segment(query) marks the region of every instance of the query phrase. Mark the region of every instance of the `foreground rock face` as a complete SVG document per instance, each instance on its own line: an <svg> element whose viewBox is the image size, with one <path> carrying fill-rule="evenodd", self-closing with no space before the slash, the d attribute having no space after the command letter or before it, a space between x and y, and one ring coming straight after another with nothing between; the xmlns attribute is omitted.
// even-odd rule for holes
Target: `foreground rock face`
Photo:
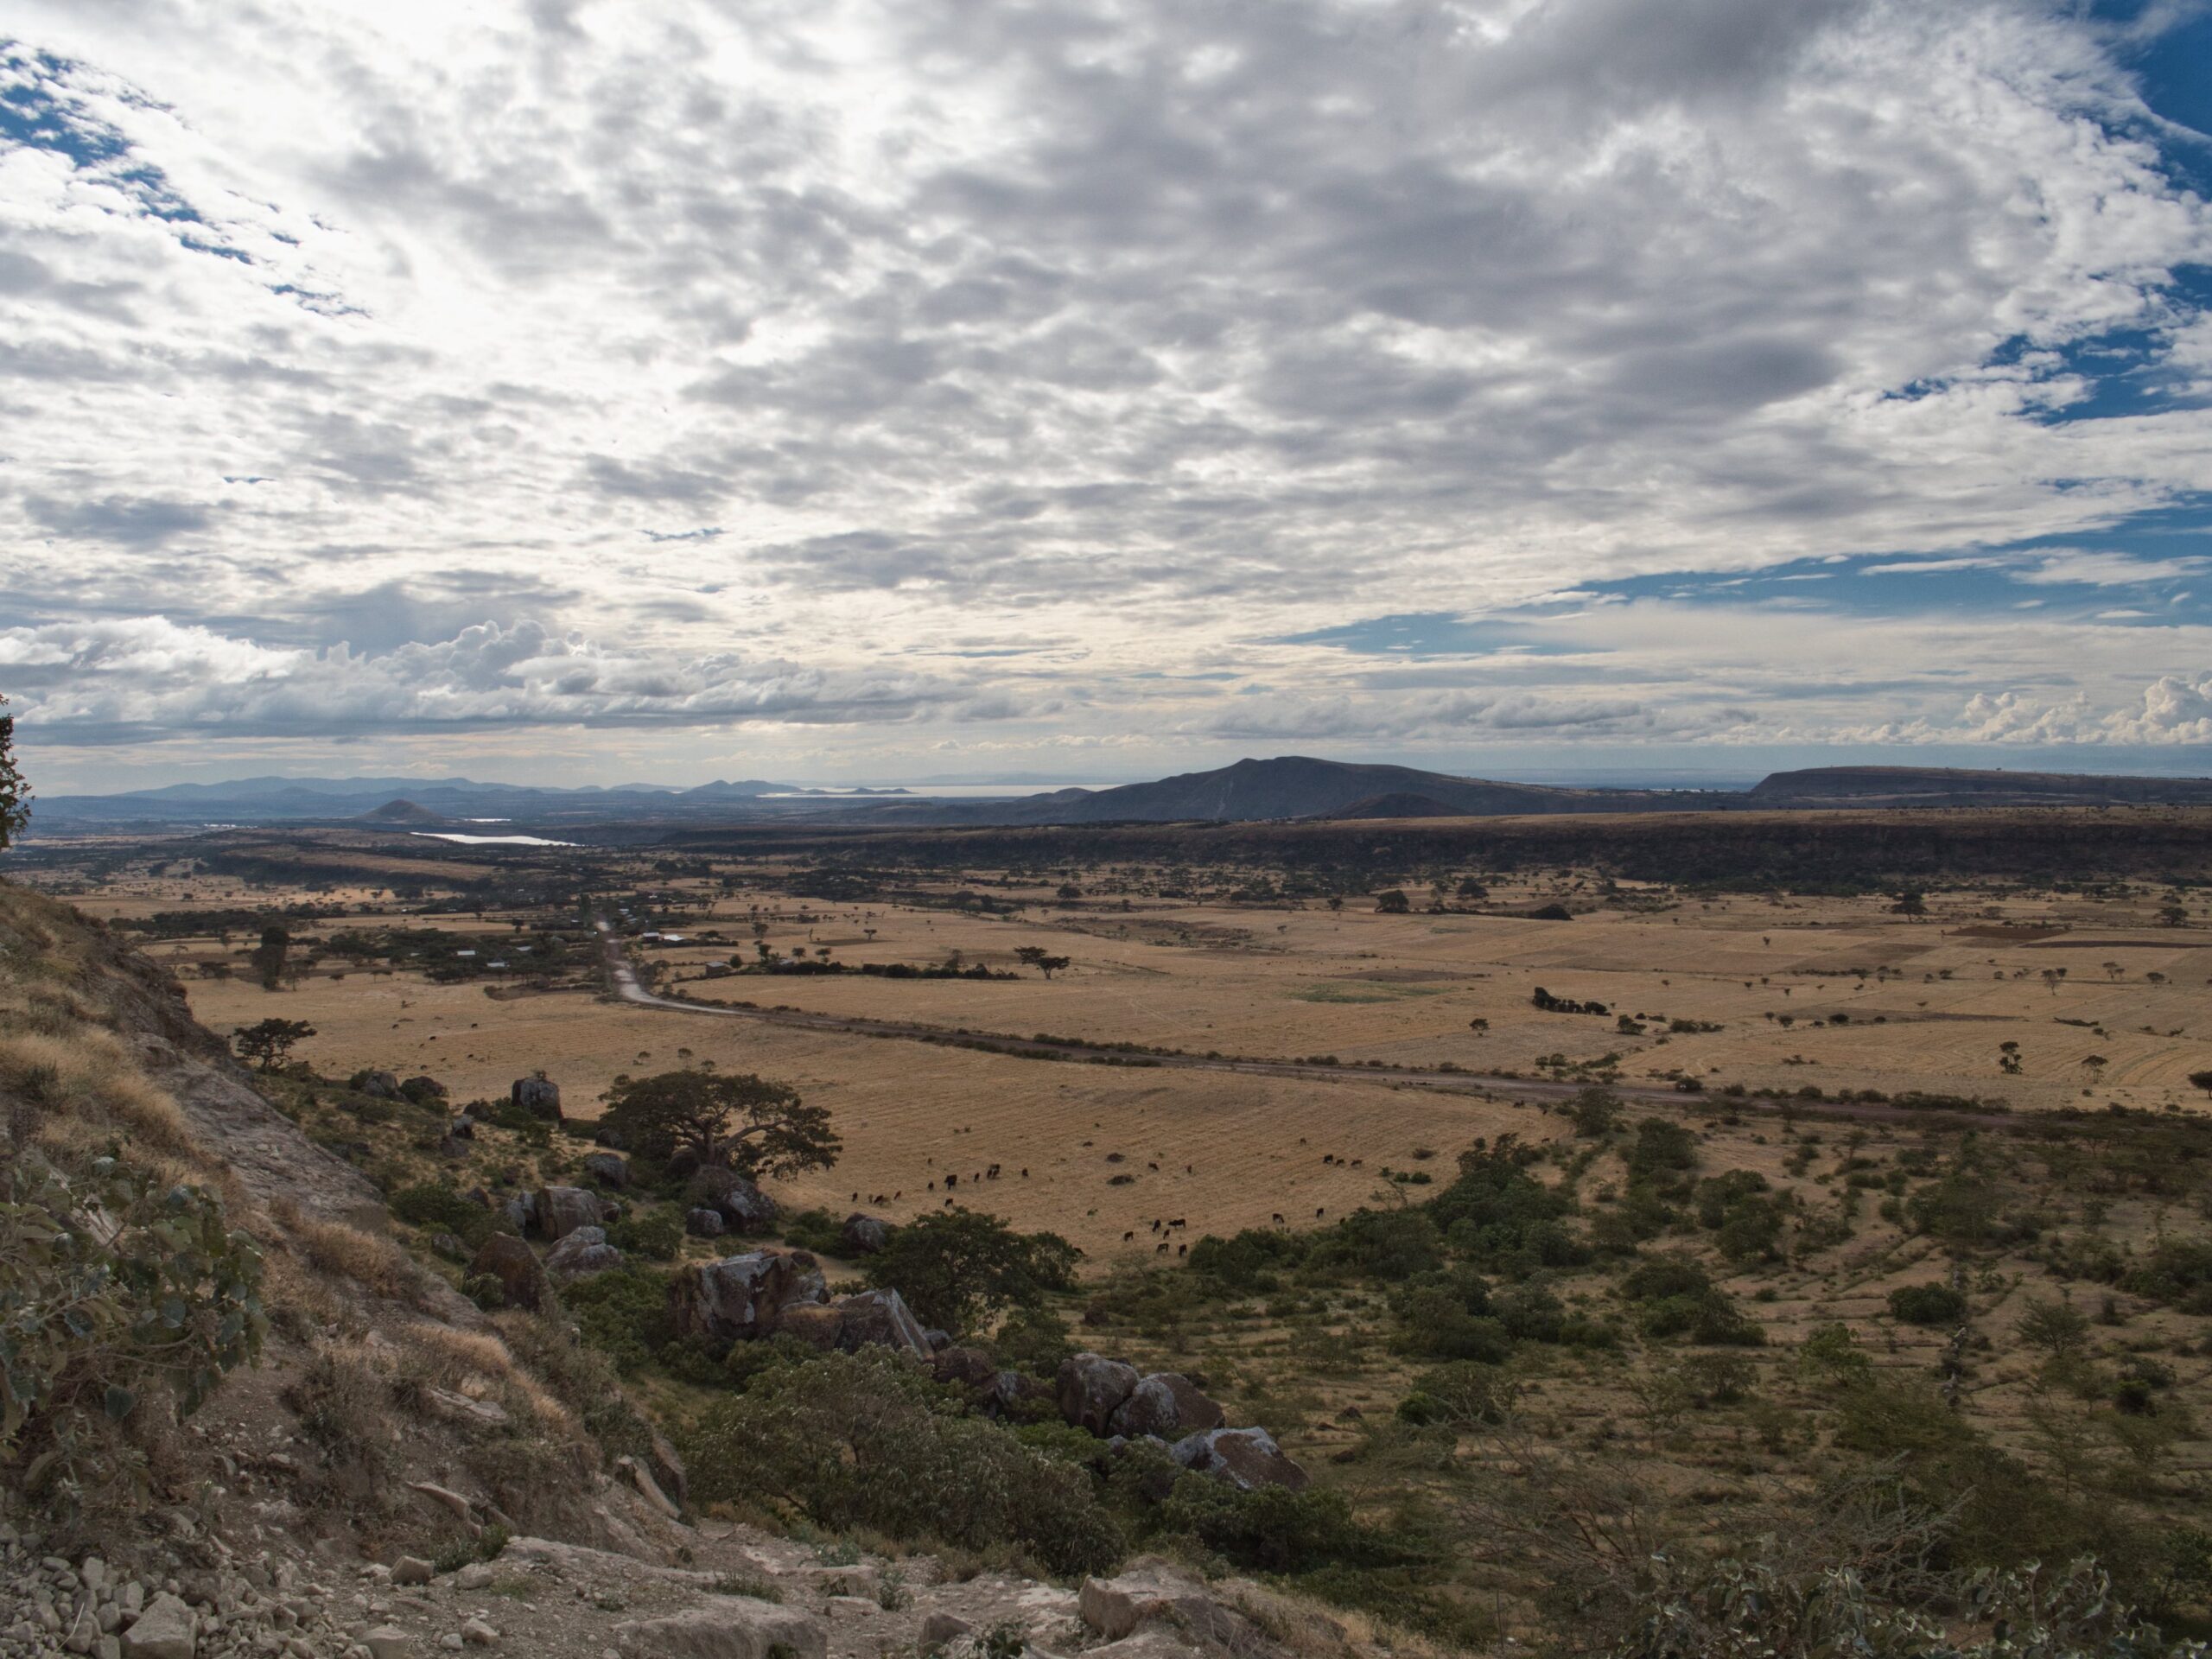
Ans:
<svg viewBox="0 0 2212 1659"><path fill-rule="evenodd" d="M1147 1625L1157 1624L1200 1636L1230 1647L1245 1644L1253 1629L1249 1620L1216 1602L1195 1580L1155 1567L1129 1572L1109 1580L1085 1578L1079 1591L1078 1607L1083 1624L1109 1642L1120 1643Z"/></svg>
<svg viewBox="0 0 2212 1659"><path fill-rule="evenodd" d="M679 1337L700 1336L716 1341L753 1340L774 1333L786 1310L828 1302L826 1282L816 1258L804 1252L757 1251L684 1268L670 1282L670 1309L674 1329Z"/></svg>
<svg viewBox="0 0 2212 1659"><path fill-rule="evenodd" d="M698 1607L664 1618L626 1623L616 1628L616 1647L623 1659L767 1659L780 1648L777 1659L827 1659L827 1632L822 1623L810 1616L765 1601L740 1597L716 1597Z"/></svg>
<svg viewBox="0 0 2212 1659"><path fill-rule="evenodd" d="M542 1311L552 1305L551 1285L545 1270L526 1243L511 1234L493 1234L480 1247L465 1268L466 1277L491 1276L499 1282L507 1306Z"/></svg>
<svg viewBox="0 0 2212 1659"><path fill-rule="evenodd" d="M1112 1432L1108 1426L1113 1415L1135 1392L1141 1376L1132 1365L1085 1351L1064 1361L1058 1375L1058 1398L1063 1420L1102 1438Z"/></svg>
<svg viewBox="0 0 2212 1659"><path fill-rule="evenodd" d="M1223 1408L1179 1373L1156 1373L1142 1378L1109 1419L1109 1433L1134 1439L1148 1435L1166 1439L1218 1428L1227 1421Z"/></svg>
<svg viewBox="0 0 2212 1659"><path fill-rule="evenodd" d="M1171 1447L1171 1456L1184 1467L1224 1480L1246 1491L1263 1486L1281 1486L1294 1491L1305 1489L1311 1478L1301 1466L1282 1454L1276 1442L1263 1428L1218 1428L1186 1437Z"/></svg>

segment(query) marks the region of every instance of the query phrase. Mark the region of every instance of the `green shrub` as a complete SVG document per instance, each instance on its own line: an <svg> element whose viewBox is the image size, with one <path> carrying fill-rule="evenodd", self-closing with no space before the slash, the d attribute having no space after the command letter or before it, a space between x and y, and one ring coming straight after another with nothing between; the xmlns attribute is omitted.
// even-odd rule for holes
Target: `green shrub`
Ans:
<svg viewBox="0 0 2212 1659"><path fill-rule="evenodd" d="M663 1210L652 1210L627 1216L607 1229L607 1243L626 1254L656 1261L672 1261L681 1249L683 1235L682 1224L673 1214Z"/></svg>
<svg viewBox="0 0 2212 1659"><path fill-rule="evenodd" d="M1430 1368L1416 1376L1412 1389L1395 1413L1403 1421L1417 1425L1443 1424L1459 1428L1501 1422L1510 1410L1517 1389L1498 1366L1476 1362L1452 1362Z"/></svg>
<svg viewBox="0 0 2212 1659"><path fill-rule="evenodd" d="M419 1183L398 1189L391 1195L387 1205L396 1219L434 1231L450 1232L473 1249L493 1234L514 1230L505 1212L475 1203L452 1186L434 1183Z"/></svg>
<svg viewBox="0 0 2212 1659"><path fill-rule="evenodd" d="M1020 1548L1053 1573L1106 1573L1118 1562L1126 1546L1118 1525L1096 1499L1088 1474L1021 1444L1010 1432L963 1414L952 1395L886 1351L830 1355L760 1372L743 1395L709 1407L683 1439L697 1499L786 1503L821 1527L841 1532L863 1527L906 1540L934 1540L969 1549Z"/></svg>
<svg viewBox="0 0 2212 1659"><path fill-rule="evenodd" d="M1344 1495L1331 1488L1310 1487L1300 1492L1272 1484L1246 1491L1203 1475L1186 1472L1176 1484L1156 1519L1162 1531L1187 1535L1208 1550L1245 1570L1294 1574L1331 1566L1370 1567L1400 1557L1378 1535L1359 1524Z"/></svg>
<svg viewBox="0 0 2212 1659"><path fill-rule="evenodd" d="M259 1296L263 1258L253 1239L228 1227L221 1199L201 1187L163 1185L112 1158L99 1158L80 1173L67 1172L34 1151L15 1157L0 1187L0 1457L28 1454L19 1488L64 1511L137 1485L139 1471L112 1431L155 1396L183 1414L198 1408L231 1369L257 1357L267 1326Z"/></svg>
<svg viewBox="0 0 2212 1659"><path fill-rule="evenodd" d="M1020 1235L994 1217L957 1207L922 1217L893 1230L884 1249L868 1262L868 1278L873 1287L898 1290L924 1324L957 1332L971 1331L990 1315L1008 1306L1035 1306L1052 1293L1074 1289L1073 1267L1081 1252L1052 1232Z"/></svg>
<svg viewBox="0 0 2212 1659"><path fill-rule="evenodd" d="M662 1353L672 1341L674 1332L669 1312L667 1281L664 1275L642 1268L625 1267L575 1281L562 1292L563 1306L575 1320L584 1342L607 1354L620 1371L631 1373Z"/></svg>
<svg viewBox="0 0 2212 1659"><path fill-rule="evenodd" d="M824 1210L812 1209L786 1217L780 1224L781 1237L793 1249L833 1256L842 1254L842 1223Z"/></svg>
<svg viewBox="0 0 2212 1659"><path fill-rule="evenodd" d="M1888 1294L1888 1305L1892 1317L1904 1324L1926 1326L1957 1325L1966 1315L1968 1305L1966 1297L1947 1286L1933 1282L1897 1287Z"/></svg>

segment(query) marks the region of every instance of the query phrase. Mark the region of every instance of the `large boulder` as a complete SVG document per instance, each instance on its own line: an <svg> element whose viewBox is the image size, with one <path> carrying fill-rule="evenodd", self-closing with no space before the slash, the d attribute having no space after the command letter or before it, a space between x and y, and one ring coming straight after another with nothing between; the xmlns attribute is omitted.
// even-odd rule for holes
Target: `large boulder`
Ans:
<svg viewBox="0 0 2212 1659"><path fill-rule="evenodd" d="M128 1659L194 1659L197 1621L192 1608L175 1595L163 1591L152 1598L122 1635L122 1650Z"/></svg>
<svg viewBox="0 0 2212 1659"><path fill-rule="evenodd" d="M1109 1419L1109 1433L1135 1438L1150 1435L1166 1440L1220 1427L1227 1421L1223 1408L1179 1373L1159 1373L1145 1376Z"/></svg>
<svg viewBox="0 0 2212 1659"><path fill-rule="evenodd" d="M840 1249L846 1255L868 1255L881 1252L887 1242L888 1234L887 1224L879 1218L856 1212L845 1219L840 1232Z"/></svg>
<svg viewBox="0 0 2212 1659"><path fill-rule="evenodd" d="M402 1097L400 1082L396 1073L389 1071L378 1070L366 1072L356 1085L359 1092L371 1097L386 1100L397 1100Z"/></svg>
<svg viewBox="0 0 2212 1659"><path fill-rule="evenodd" d="M505 1215L518 1233L528 1233L535 1229L537 1214L537 1197L535 1192L523 1192L507 1199L502 1206Z"/></svg>
<svg viewBox="0 0 2212 1659"><path fill-rule="evenodd" d="M628 1161L618 1154L611 1152L597 1152L587 1155L582 1161L582 1168L588 1177L607 1187L620 1190L627 1187L630 1173Z"/></svg>
<svg viewBox="0 0 2212 1659"><path fill-rule="evenodd" d="M1109 1420L1135 1389L1141 1376L1133 1366L1090 1352L1082 1352L1064 1360L1058 1375L1058 1399L1063 1420L1103 1438L1109 1433Z"/></svg>
<svg viewBox="0 0 2212 1659"><path fill-rule="evenodd" d="M449 1097L450 1089L440 1081L427 1075L418 1075L406 1079L399 1084L400 1092L410 1099L426 1105L434 1101L442 1101Z"/></svg>
<svg viewBox="0 0 2212 1659"><path fill-rule="evenodd" d="M563 1118L559 1086L541 1074L531 1077L514 1080L511 1088L511 1103L538 1118L556 1122Z"/></svg>
<svg viewBox="0 0 2212 1659"><path fill-rule="evenodd" d="M548 1240L557 1241L581 1227L602 1225L605 1213L599 1196L584 1188L555 1185L537 1190L534 1208L537 1227Z"/></svg>
<svg viewBox="0 0 2212 1659"><path fill-rule="evenodd" d="M995 1382L1000 1367L988 1353L976 1349L956 1346L934 1354L931 1363L932 1375L937 1381L972 1389L986 1389Z"/></svg>
<svg viewBox="0 0 2212 1659"><path fill-rule="evenodd" d="M666 1617L623 1623L615 1629L616 1649L621 1659L827 1659L826 1628L810 1614L769 1602L744 1597L715 1596L691 1608Z"/></svg>
<svg viewBox="0 0 2212 1659"><path fill-rule="evenodd" d="M471 1258L464 1272L467 1279L490 1275L500 1284L506 1306L543 1311L554 1305L549 1276L532 1250L522 1239L508 1234L495 1234L487 1238Z"/></svg>
<svg viewBox="0 0 2212 1659"><path fill-rule="evenodd" d="M1306 1471L1282 1454L1274 1440L1262 1427L1218 1428L1187 1436L1173 1446L1170 1454L1184 1467L1225 1481L1241 1490L1252 1491L1263 1486L1281 1486L1294 1491L1304 1489L1310 1482Z"/></svg>
<svg viewBox="0 0 2212 1659"><path fill-rule="evenodd" d="M727 1230L727 1224L720 1211L706 1207L698 1207L687 1211L685 1221L686 1232L691 1236L709 1238L721 1236Z"/></svg>
<svg viewBox="0 0 2212 1659"><path fill-rule="evenodd" d="M772 1230L779 1215L777 1206L753 1182L733 1170L719 1166L709 1166L694 1172L687 1188L691 1203L718 1210L730 1230L741 1234L758 1234Z"/></svg>
<svg viewBox="0 0 2212 1659"><path fill-rule="evenodd" d="M827 1303L826 1282L817 1261L810 1253L762 1250L687 1267L671 1278L669 1294L672 1325L678 1337L698 1336L718 1341L748 1340L772 1334L786 1309Z"/></svg>
<svg viewBox="0 0 2212 1659"><path fill-rule="evenodd" d="M987 1415L1025 1423L1043 1421L1057 1406L1053 1384L1017 1370L1005 1370L1000 1371L977 1397L977 1408Z"/></svg>
<svg viewBox="0 0 2212 1659"><path fill-rule="evenodd" d="M623 1257L620 1250L607 1243L605 1230L598 1226L583 1226L566 1234L547 1254L543 1267L556 1284L564 1284L621 1266Z"/></svg>

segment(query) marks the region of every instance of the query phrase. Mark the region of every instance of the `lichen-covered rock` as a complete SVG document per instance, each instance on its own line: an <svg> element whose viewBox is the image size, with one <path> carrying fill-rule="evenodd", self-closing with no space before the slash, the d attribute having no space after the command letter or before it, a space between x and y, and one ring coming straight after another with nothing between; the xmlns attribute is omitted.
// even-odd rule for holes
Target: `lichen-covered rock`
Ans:
<svg viewBox="0 0 2212 1659"><path fill-rule="evenodd" d="M543 1268L556 1284L566 1284L622 1265L622 1252L607 1243L605 1230L599 1226L584 1226L565 1235L545 1256Z"/></svg>
<svg viewBox="0 0 2212 1659"><path fill-rule="evenodd" d="M495 1234L487 1238L468 1262L465 1273L467 1279L489 1275L500 1284L506 1306L541 1311L551 1306L553 1300L550 1280L534 1252L522 1239L508 1234Z"/></svg>
<svg viewBox="0 0 2212 1659"><path fill-rule="evenodd" d="M1085 1578L1078 1593L1078 1611L1084 1624L1110 1642L1119 1642L1148 1624L1161 1624L1233 1647L1253 1632L1249 1620L1215 1601L1196 1580L1157 1567L1128 1572L1111 1579Z"/></svg>
<svg viewBox="0 0 2212 1659"><path fill-rule="evenodd" d="M597 1152L586 1156L582 1162L583 1171L588 1177L609 1188L621 1190L628 1186L630 1172L627 1160L616 1152Z"/></svg>
<svg viewBox="0 0 2212 1659"><path fill-rule="evenodd" d="M887 1345L925 1359L932 1354L922 1326L897 1290L868 1290L843 1299L836 1305L841 1319L839 1345L849 1352L868 1344Z"/></svg>
<svg viewBox="0 0 2212 1659"><path fill-rule="evenodd" d="M1223 1408L1179 1373L1159 1373L1141 1377L1134 1390L1109 1419L1109 1432L1134 1438L1150 1435L1169 1440L1222 1427L1226 1421Z"/></svg>
<svg viewBox="0 0 2212 1659"><path fill-rule="evenodd" d="M377 1099L395 1100L401 1098L401 1084L397 1074L391 1071L378 1070L366 1072L355 1085L360 1093Z"/></svg>
<svg viewBox="0 0 2212 1659"><path fill-rule="evenodd" d="M535 1217L539 1230L548 1240L557 1241L581 1227L601 1225L604 1213L601 1202L596 1194L578 1186L552 1185L539 1189L536 1196Z"/></svg>
<svg viewBox="0 0 2212 1659"><path fill-rule="evenodd" d="M887 1242L889 1230L881 1219L856 1211L846 1218L840 1231L840 1249L847 1255L868 1255L881 1252Z"/></svg>
<svg viewBox="0 0 2212 1659"><path fill-rule="evenodd" d="M1085 1351L1064 1360L1058 1375L1058 1399L1063 1420L1103 1438L1109 1432L1109 1419L1134 1391L1141 1377L1132 1365Z"/></svg>
<svg viewBox="0 0 2212 1659"><path fill-rule="evenodd" d="M1263 1428L1218 1428L1189 1436L1173 1445L1170 1453L1182 1466L1228 1482L1243 1491L1253 1491L1263 1486L1280 1486L1293 1491L1304 1490L1310 1478L1303 1468L1282 1454L1277 1444Z"/></svg>
<svg viewBox="0 0 2212 1659"><path fill-rule="evenodd" d="M817 1260L808 1253L762 1250L686 1267L670 1281L670 1311L677 1336L699 1336L719 1341L751 1340L773 1333L785 1310L828 1301L826 1283Z"/></svg>
<svg viewBox="0 0 2212 1659"><path fill-rule="evenodd" d="M702 1206L687 1211L685 1221L687 1233L693 1236L720 1237L727 1231L727 1224L720 1211Z"/></svg>

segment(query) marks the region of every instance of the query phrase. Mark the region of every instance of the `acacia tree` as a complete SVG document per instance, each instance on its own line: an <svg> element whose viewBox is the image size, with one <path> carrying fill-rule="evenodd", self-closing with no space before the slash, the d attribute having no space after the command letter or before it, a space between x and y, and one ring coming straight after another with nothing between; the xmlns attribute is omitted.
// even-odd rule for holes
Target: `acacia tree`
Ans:
<svg viewBox="0 0 2212 1659"><path fill-rule="evenodd" d="M316 1033L315 1028L306 1021L272 1017L249 1027L235 1029L232 1042L240 1057L256 1061L260 1071L270 1071L285 1060L296 1043Z"/></svg>
<svg viewBox="0 0 2212 1659"><path fill-rule="evenodd" d="M806 1105L789 1085L749 1074L716 1075L702 1071L678 1071L639 1079L617 1078L604 1122L640 1154L664 1160L680 1151L693 1154L702 1165L723 1165L752 1179L791 1176L805 1170L830 1168L842 1153L842 1141L831 1128L827 1109Z"/></svg>
<svg viewBox="0 0 2212 1659"><path fill-rule="evenodd" d="M0 849L8 847L29 821L29 804L33 794L15 759L13 749L14 717L0 711ZM6 708L6 699L0 696L0 710Z"/></svg>
<svg viewBox="0 0 2212 1659"><path fill-rule="evenodd" d="M1039 969L1048 982L1054 973L1067 969L1071 964L1071 958L1065 956L1049 954L1044 947L1033 945L1016 948L1014 954L1019 960Z"/></svg>
<svg viewBox="0 0 2212 1659"><path fill-rule="evenodd" d="M259 942L251 958L264 989L275 991L285 969L290 942L289 931L280 925L270 925L263 930Z"/></svg>

